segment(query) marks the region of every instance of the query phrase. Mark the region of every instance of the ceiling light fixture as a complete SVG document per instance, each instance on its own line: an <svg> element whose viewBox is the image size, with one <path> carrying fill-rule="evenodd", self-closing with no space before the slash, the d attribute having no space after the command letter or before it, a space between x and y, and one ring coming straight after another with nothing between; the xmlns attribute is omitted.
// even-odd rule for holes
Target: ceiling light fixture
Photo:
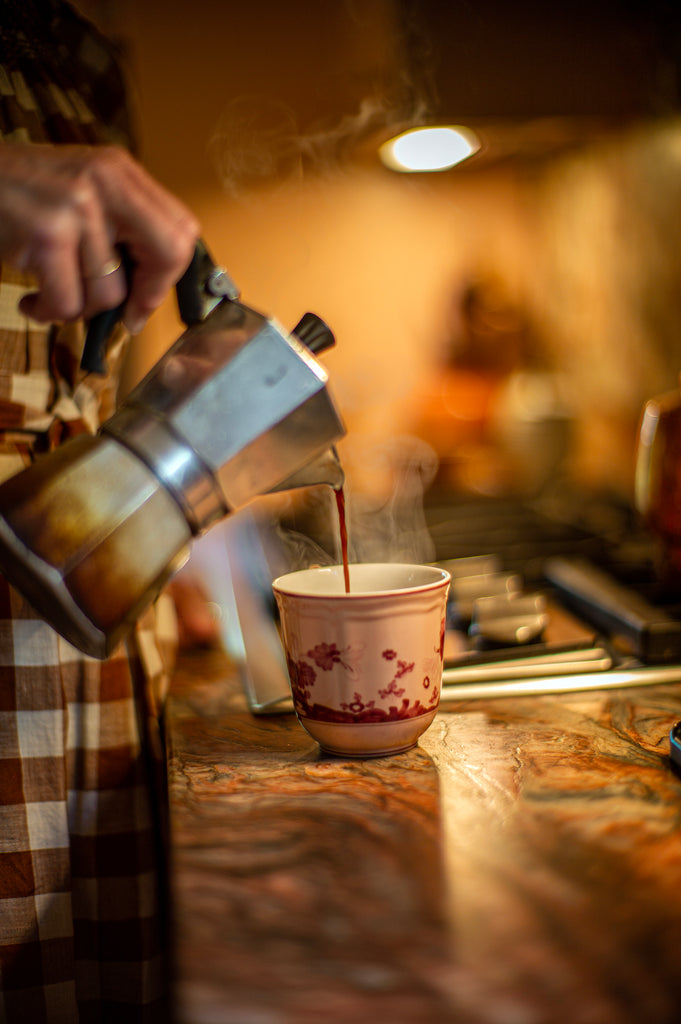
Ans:
<svg viewBox="0 0 681 1024"><path fill-rule="evenodd" d="M471 156L480 149L480 142L475 134L469 129L457 126L435 126L410 129L383 143L379 150L380 158L385 165L392 170L404 173L431 172L447 170Z"/></svg>

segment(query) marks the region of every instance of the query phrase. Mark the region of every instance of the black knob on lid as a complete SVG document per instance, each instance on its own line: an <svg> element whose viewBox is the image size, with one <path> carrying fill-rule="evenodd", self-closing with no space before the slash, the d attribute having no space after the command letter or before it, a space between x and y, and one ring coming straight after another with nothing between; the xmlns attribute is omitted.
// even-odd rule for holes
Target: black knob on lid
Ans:
<svg viewBox="0 0 681 1024"><path fill-rule="evenodd" d="M317 354L335 345L335 337L323 320L315 314L308 312L301 319L292 332L311 352Z"/></svg>

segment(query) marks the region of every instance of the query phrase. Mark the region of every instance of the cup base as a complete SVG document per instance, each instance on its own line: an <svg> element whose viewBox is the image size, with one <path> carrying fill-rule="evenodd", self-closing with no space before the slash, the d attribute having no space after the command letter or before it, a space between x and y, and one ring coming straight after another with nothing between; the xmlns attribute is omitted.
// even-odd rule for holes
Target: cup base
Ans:
<svg viewBox="0 0 681 1024"><path fill-rule="evenodd" d="M384 723L337 723L321 721L298 715L299 721L311 737L318 742L323 751L337 756L363 758L387 756L404 752L414 747L420 737L430 725L436 714L436 709L424 715L401 721Z"/></svg>

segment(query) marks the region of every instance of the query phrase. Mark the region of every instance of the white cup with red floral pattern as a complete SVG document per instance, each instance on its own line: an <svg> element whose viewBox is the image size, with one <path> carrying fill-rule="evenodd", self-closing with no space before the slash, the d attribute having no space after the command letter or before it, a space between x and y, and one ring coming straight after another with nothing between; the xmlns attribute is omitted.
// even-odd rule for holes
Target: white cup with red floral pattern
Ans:
<svg viewBox="0 0 681 1024"><path fill-rule="evenodd" d="M285 574L273 582L296 714L302 725L326 752L345 757L366 757L390 755L411 749L433 721L439 704L442 675L446 605L450 576L445 570L429 565L375 563L350 565L350 590L346 592L342 565L324 566Z"/></svg>

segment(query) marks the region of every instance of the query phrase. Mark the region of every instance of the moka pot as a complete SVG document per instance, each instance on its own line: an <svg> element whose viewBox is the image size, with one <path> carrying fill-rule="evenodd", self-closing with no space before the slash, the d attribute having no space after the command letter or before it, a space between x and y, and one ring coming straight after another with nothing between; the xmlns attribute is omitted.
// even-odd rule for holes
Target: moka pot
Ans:
<svg viewBox="0 0 681 1024"><path fill-rule="evenodd" d="M212 263L204 247L198 247L194 263L177 289L181 313L188 328L94 436L80 434L0 485L0 568L19 592L69 642L93 658L106 658L187 557L193 538L253 498L272 491L323 483L339 488L344 477L333 445L345 431L327 386L327 374L312 354L335 340L322 321L308 313L292 333L238 301L231 279ZM101 370L101 338L90 336L83 363Z"/></svg>

